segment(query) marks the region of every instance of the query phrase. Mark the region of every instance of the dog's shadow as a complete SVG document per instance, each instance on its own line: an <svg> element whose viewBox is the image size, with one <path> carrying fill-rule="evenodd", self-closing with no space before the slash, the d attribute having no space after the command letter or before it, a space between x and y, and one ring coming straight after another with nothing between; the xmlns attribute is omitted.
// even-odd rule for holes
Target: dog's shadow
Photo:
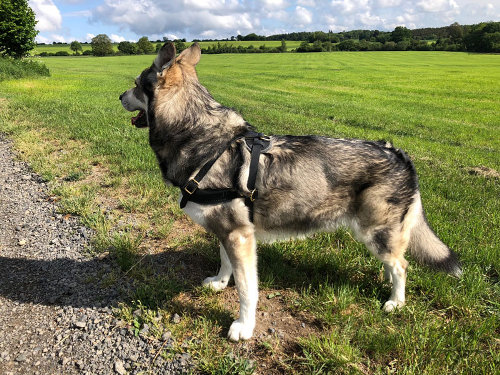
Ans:
<svg viewBox="0 0 500 375"><path fill-rule="evenodd" d="M128 254L130 269L124 269L115 255L107 255L80 261L66 258L60 258L52 260L41 260L21 258L0 257L0 296L16 302L54 306L90 307L97 308L118 306L120 302L128 303L134 300L140 300L142 305L151 309L167 306L173 312L201 316L224 325L229 325L235 313L225 308L210 307L194 303L188 299L177 297L186 292L200 293L197 288L205 277L214 275L219 267L218 256L218 246L214 240L202 243L193 243L180 249L167 250L158 254L148 255ZM300 293L306 286L313 293L327 282L335 288L348 284L353 285L364 295L383 299L389 291L377 281L374 272L369 272L354 279L351 270L305 257L295 257L293 261L276 246L264 245L259 248L259 276L265 287L293 289Z"/></svg>

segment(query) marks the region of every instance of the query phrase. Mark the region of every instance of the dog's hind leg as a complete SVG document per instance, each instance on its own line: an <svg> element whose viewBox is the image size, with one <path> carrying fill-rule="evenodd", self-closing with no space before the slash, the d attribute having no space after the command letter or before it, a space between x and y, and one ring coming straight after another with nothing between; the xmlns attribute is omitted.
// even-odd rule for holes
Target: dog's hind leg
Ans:
<svg viewBox="0 0 500 375"><path fill-rule="evenodd" d="M231 263L222 243L220 243L220 249L221 267L219 271L217 276L208 277L203 281L203 285L216 291L223 290L227 285L232 274L232 268Z"/></svg>
<svg viewBox="0 0 500 375"><path fill-rule="evenodd" d="M258 298L257 259L256 246L256 241L253 228L249 227L244 227L232 231L223 241L224 247L232 266L235 283L238 291L240 302L240 314L238 319L232 323L228 333L229 340L236 341L242 339L248 339L252 336L255 325L255 317Z"/></svg>
<svg viewBox="0 0 500 375"><path fill-rule="evenodd" d="M404 305L405 301L406 270L408 262L403 258L394 258L390 260L384 261L384 266L385 268L391 276L392 282L392 286L391 295L388 301L386 301L383 308L385 312L390 312Z"/></svg>
<svg viewBox="0 0 500 375"><path fill-rule="evenodd" d="M370 231L370 235L365 234L364 241L371 253L377 258L383 262L386 280L392 283L392 288L389 300L385 302L383 309L387 312L391 312L397 308L402 307L405 303L406 270L408 263L404 257L405 251L408 245L408 236L403 235L401 225L395 225L392 227L378 228Z"/></svg>

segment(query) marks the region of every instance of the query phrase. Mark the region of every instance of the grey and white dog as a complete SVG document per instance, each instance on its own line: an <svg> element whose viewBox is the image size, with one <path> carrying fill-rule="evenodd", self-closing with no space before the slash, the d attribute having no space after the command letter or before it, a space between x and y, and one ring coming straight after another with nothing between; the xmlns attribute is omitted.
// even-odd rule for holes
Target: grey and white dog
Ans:
<svg viewBox="0 0 500 375"><path fill-rule="evenodd" d="M260 157L256 184L259 194L253 205L253 222L243 198L237 198L228 202L209 204L187 203L184 210L194 221L216 235L220 242L221 267L218 275L205 279L203 284L215 290L223 290L233 274L240 300L240 316L231 326L228 335L231 340L249 339L253 335L258 294L257 260L256 241L271 241L303 236L320 231L332 231L340 225L348 226L376 258L383 262L386 277L392 284L391 294L383 309L389 312L404 304L407 262L403 256L408 246L411 254L420 262L459 276L462 272L456 256L434 233L425 219L420 196L416 172L412 162L403 151L383 142L308 136L270 136L271 145ZM136 78L134 86L119 97L125 109L140 112L131 122L138 127L149 127L149 142L156 155L165 181L181 188L196 174L203 165L221 150L225 150L199 185L201 189L235 188L248 195L247 181L249 173L250 153L239 137L252 128L238 113L218 103L199 82L195 68L201 57L200 47L196 43L177 56L174 45L167 42L160 50L152 65Z"/></svg>

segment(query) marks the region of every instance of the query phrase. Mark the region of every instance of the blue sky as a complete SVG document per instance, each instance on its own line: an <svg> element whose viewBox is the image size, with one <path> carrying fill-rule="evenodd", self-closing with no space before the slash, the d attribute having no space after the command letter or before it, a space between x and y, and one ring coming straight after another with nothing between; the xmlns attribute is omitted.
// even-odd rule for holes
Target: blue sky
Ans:
<svg viewBox="0 0 500 375"><path fill-rule="evenodd" d="M147 36L152 40L162 39L165 35L168 39L185 38L189 41L195 38L226 38L240 34L245 35L252 32L262 35L299 31L331 30L335 32L357 29L374 29L392 31L397 25L413 28L446 26L454 22L462 24L472 24L491 20L500 21L500 0L292 0L104 0L84 1L80 0L28 0L38 19L37 28L40 32L36 41L46 43L80 41L90 41L94 35L105 33L115 42L126 40L136 41L143 36Z"/></svg>

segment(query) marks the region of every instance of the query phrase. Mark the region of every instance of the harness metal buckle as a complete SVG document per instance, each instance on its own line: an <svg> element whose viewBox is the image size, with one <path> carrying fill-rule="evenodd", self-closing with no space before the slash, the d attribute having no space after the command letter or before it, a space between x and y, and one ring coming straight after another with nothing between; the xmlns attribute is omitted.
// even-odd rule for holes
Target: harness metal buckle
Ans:
<svg viewBox="0 0 500 375"><path fill-rule="evenodd" d="M197 181L193 178L191 178L186 185L185 185L183 189L190 195L191 195L197 190L199 186L199 182ZM191 183L192 182L196 185L194 186L193 186L191 190L190 190L188 185Z"/></svg>
<svg viewBox="0 0 500 375"><path fill-rule="evenodd" d="M258 194L258 193L257 189L253 189L250 193L250 194L249 198L251 202L254 202L256 198L257 200Z"/></svg>
<svg viewBox="0 0 500 375"><path fill-rule="evenodd" d="M261 140L266 141L270 141L271 139L271 137L266 135L263 135L258 138Z"/></svg>

